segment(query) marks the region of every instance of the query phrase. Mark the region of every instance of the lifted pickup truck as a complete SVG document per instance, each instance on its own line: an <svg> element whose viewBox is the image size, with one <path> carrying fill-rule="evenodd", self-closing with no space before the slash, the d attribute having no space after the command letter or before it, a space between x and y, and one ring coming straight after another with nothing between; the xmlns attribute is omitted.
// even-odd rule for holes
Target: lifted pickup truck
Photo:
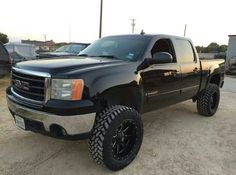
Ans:
<svg viewBox="0 0 236 175"><path fill-rule="evenodd" d="M213 116L217 110L220 98L220 89L224 82L224 60L200 61L195 48L190 39L166 35L145 35L125 35L105 37L95 42L81 52L79 56L68 59L38 60L19 63L12 68L12 84L7 90L7 99L9 108L18 127L54 137L68 139L76 139L89 138L88 144L93 159L99 164L105 164L110 170L117 171L127 166L136 156L140 148L143 137L143 126L140 114L190 99L197 102L197 111L204 116Z"/></svg>

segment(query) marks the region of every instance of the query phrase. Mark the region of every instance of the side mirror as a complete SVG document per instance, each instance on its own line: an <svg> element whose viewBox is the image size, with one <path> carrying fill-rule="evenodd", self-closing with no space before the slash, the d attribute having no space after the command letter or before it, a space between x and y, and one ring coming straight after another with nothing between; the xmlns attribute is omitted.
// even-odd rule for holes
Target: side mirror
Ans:
<svg viewBox="0 0 236 175"><path fill-rule="evenodd" d="M167 52L156 52L153 56L153 60L156 60L154 61L156 65L157 64L170 63L173 61L173 58L171 54Z"/></svg>
<svg viewBox="0 0 236 175"><path fill-rule="evenodd" d="M173 59L172 55L166 52L158 52L154 54L153 57L154 58L148 58L144 59L144 61L139 65L138 66L136 72L140 70L148 68L150 65L157 64L170 63L174 60Z"/></svg>

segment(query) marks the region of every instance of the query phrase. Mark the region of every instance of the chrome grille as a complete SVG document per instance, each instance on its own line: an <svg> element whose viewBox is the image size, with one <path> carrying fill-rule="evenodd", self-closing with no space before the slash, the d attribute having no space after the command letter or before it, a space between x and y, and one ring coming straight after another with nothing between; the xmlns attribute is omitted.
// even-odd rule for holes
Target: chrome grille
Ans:
<svg viewBox="0 0 236 175"><path fill-rule="evenodd" d="M18 95L18 97L22 97L25 99L34 100L32 101L41 102L45 102L46 92L45 86L46 87L47 87L45 84L47 81L46 77L36 75L35 73L30 74L30 71L25 71L14 68L12 70L12 90L14 91L13 95L14 94Z"/></svg>

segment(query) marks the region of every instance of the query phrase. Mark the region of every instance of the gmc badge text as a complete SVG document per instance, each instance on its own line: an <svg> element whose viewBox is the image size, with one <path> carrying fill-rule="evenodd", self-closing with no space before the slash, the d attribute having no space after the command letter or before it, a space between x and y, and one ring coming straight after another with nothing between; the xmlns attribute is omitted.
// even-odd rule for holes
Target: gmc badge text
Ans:
<svg viewBox="0 0 236 175"><path fill-rule="evenodd" d="M217 110L220 98L220 89L224 82L224 60L200 61L195 48L191 40L186 38L166 35L148 35L131 35L111 36L100 39L92 44L75 57L62 59L49 59L23 62L17 64L12 68L11 85L7 90L7 98L9 109L18 127L58 138L69 139L78 139L89 138L89 149L93 158L97 163L106 165L110 170L116 171L128 166L136 156L140 148L143 137L143 125L140 115L147 112L190 99L197 103L197 109L200 114L207 117L214 115Z"/></svg>

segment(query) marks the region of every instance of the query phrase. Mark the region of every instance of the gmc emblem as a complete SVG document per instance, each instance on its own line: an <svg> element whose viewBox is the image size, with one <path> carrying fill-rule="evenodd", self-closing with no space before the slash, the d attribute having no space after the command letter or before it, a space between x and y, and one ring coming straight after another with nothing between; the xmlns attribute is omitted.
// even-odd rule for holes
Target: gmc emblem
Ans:
<svg viewBox="0 0 236 175"><path fill-rule="evenodd" d="M29 91L29 83L27 82L16 79L15 78L14 83L17 88Z"/></svg>

